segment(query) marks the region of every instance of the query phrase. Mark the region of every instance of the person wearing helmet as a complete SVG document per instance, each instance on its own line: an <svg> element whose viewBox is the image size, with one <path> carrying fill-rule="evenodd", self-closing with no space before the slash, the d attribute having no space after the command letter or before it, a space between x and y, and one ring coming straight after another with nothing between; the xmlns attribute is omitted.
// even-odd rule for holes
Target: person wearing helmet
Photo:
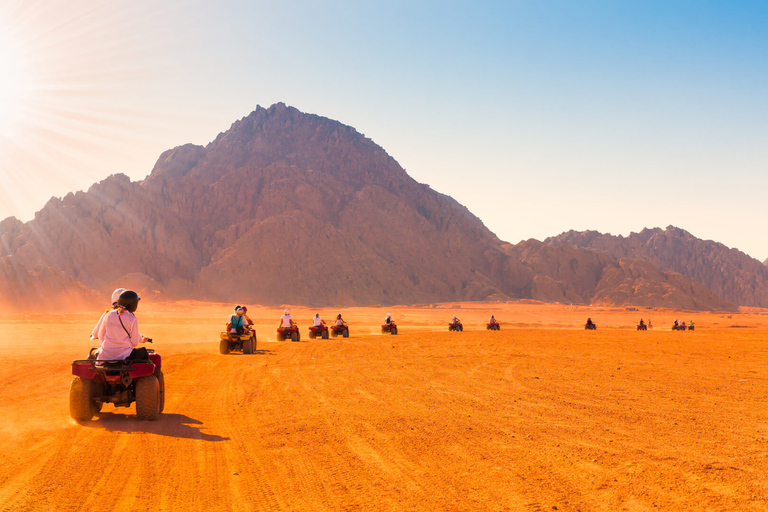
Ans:
<svg viewBox="0 0 768 512"><path fill-rule="evenodd" d="M151 340L139 334L138 321L135 315L140 299L139 295L134 290L125 290L118 296L117 307L105 313L103 321L99 327L96 337L100 340L100 346L96 354L98 360L148 359L149 355L145 348L136 348L140 344Z"/></svg>
<svg viewBox="0 0 768 512"><path fill-rule="evenodd" d="M230 316L226 327L227 331L234 334L242 335L245 331L247 327L248 322L244 316L244 310L238 305L235 310L235 314Z"/></svg>
<svg viewBox="0 0 768 512"><path fill-rule="evenodd" d="M98 340L98 332L108 313L112 310L118 308L118 304L119 296L127 289L123 288L119 288L114 290L111 296L111 306L107 309L104 312L93 329L90 339L94 341Z"/></svg>
<svg viewBox="0 0 768 512"><path fill-rule="evenodd" d="M493 314L490 318L489 323L489 324L494 325L498 323Z"/></svg>
<svg viewBox="0 0 768 512"><path fill-rule="evenodd" d="M295 324L291 317L290 312L287 308L284 312L284 314L281 318L281 322L279 327L284 328L290 328Z"/></svg>
<svg viewBox="0 0 768 512"><path fill-rule="evenodd" d="M325 325L325 323L321 318L318 312L316 314L313 320L314 324L314 327L319 327L323 325Z"/></svg>
<svg viewBox="0 0 768 512"><path fill-rule="evenodd" d="M385 320L385 325L389 325L392 323L392 319L391 314L388 313Z"/></svg>
<svg viewBox="0 0 768 512"><path fill-rule="evenodd" d="M342 315L338 313L337 318L335 324L337 326L342 326L346 325L346 322L342 319Z"/></svg>

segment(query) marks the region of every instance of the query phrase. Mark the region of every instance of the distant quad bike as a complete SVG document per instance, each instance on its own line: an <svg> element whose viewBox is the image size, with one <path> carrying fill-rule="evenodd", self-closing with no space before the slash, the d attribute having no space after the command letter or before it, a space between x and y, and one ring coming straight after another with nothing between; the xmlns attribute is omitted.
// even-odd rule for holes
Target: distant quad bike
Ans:
<svg viewBox="0 0 768 512"><path fill-rule="evenodd" d="M454 322L449 324L448 329L450 331L463 331L463 325L459 322Z"/></svg>
<svg viewBox="0 0 768 512"><path fill-rule="evenodd" d="M593 324L585 324L585 330L597 330L597 328L596 324L592 323Z"/></svg>
<svg viewBox="0 0 768 512"><path fill-rule="evenodd" d="M311 326L309 329L309 338L314 339L321 336L321 339L329 339L329 328L325 325L320 325L318 326Z"/></svg>
<svg viewBox="0 0 768 512"><path fill-rule="evenodd" d="M220 354L226 354L236 350L242 350L242 354L253 354L256 352L257 342L256 332L250 329L242 334L221 332L220 337Z"/></svg>
<svg viewBox="0 0 768 512"><path fill-rule="evenodd" d="M499 331L500 329L500 324L498 323L488 323L487 326L487 330L494 330Z"/></svg>
<svg viewBox="0 0 768 512"><path fill-rule="evenodd" d="M331 335L334 337L338 337L336 336L341 335L345 338L349 338L349 330L348 326L344 325L334 325L332 326L331 327Z"/></svg>
<svg viewBox="0 0 768 512"><path fill-rule="evenodd" d="M101 412L103 404L109 402L118 407L128 407L135 401L137 418L141 420L157 420L164 409L165 389L161 355L149 349L149 360L111 360L99 361L95 359L75 360L72 364L72 373L74 377L71 383L69 401L71 418L80 423L91 420L95 414Z"/></svg>
<svg viewBox="0 0 768 512"><path fill-rule="evenodd" d="M287 339L296 342L300 341L300 334L299 329L297 325L294 325L290 327L279 327L277 331L277 337L278 341L284 341Z"/></svg>
<svg viewBox="0 0 768 512"><path fill-rule="evenodd" d="M647 325L645 324L638 324L637 327L636 331L647 331Z"/></svg>
<svg viewBox="0 0 768 512"><path fill-rule="evenodd" d="M394 335L396 335L398 332L396 324L392 322L388 324L383 324L381 327L381 333L384 334L388 333Z"/></svg>
<svg viewBox="0 0 768 512"><path fill-rule="evenodd" d="M689 325L688 328L689 331L693 331L695 330L694 325Z"/></svg>
<svg viewBox="0 0 768 512"><path fill-rule="evenodd" d="M686 326L683 324L679 324L681 325L674 325L672 326L672 330L686 331Z"/></svg>

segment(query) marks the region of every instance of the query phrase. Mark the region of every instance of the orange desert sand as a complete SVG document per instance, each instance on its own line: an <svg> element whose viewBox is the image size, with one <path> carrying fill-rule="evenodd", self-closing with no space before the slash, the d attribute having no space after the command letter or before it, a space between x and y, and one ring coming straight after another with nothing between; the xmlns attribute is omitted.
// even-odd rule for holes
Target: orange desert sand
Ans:
<svg viewBox="0 0 768 512"><path fill-rule="evenodd" d="M68 417L70 362L88 354L90 330L100 313L0 315L0 354L4 366L0 382L0 511L370 511L497 510L526 511L765 510L768 505L768 316L762 310L744 310L739 314L617 309L522 303L470 303L424 307L320 309L328 322L340 311L351 325L351 337L308 341L307 328L314 310L297 307L291 311L301 327L302 343L275 342L275 331L282 308L250 308L249 315L257 322L258 354L218 354L218 335L233 305L193 303L145 304L138 311L142 333L155 339L153 347L163 355L167 392L165 411L156 422L137 421L134 407L115 409L110 403L90 422L79 426ZM401 334L381 335L378 328L387 312L393 313ZM696 322L697 332L672 332L673 318ZM454 312L464 322L465 332L447 332L447 323ZM485 331L485 322L492 313L503 323L501 332ZM638 333L634 326L641 317L652 320L655 329ZM599 324L596 332L582 330L587 316Z"/></svg>

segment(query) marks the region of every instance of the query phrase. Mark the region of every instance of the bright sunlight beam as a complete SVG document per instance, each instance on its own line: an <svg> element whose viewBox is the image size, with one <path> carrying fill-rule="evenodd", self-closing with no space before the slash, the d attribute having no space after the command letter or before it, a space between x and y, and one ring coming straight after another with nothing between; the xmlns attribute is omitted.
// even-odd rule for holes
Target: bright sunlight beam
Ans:
<svg viewBox="0 0 768 512"><path fill-rule="evenodd" d="M12 139L24 117L25 105L29 98L33 85L29 65L24 56L22 49L7 31L0 29L0 137Z"/></svg>

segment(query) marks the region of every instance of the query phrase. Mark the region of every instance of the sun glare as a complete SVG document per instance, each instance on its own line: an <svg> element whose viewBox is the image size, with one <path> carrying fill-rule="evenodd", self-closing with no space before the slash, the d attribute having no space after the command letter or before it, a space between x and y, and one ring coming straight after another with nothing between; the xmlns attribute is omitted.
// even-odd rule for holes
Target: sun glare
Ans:
<svg viewBox="0 0 768 512"><path fill-rule="evenodd" d="M15 132L23 121L25 106L30 94L32 85L29 74L28 64L24 59L23 53L17 44L6 34L0 31L0 137L13 138Z"/></svg>

